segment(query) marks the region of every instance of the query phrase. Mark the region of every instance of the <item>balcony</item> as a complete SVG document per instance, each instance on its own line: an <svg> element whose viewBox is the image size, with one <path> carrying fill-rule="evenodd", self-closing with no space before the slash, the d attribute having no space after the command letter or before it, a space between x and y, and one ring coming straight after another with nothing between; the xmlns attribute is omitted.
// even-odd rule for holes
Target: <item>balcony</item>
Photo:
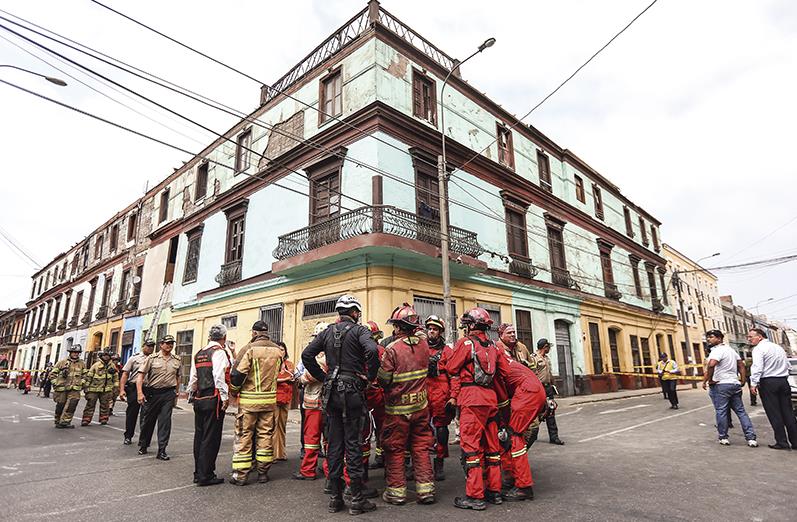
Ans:
<svg viewBox="0 0 797 522"><path fill-rule="evenodd" d="M306 253L323 246L373 233L380 233L423 242L435 246L440 246L441 235L438 222L392 206L367 206L328 219L280 237L277 247L272 254L278 260L283 260ZM449 229L450 251L475 258L482 254L483 250L478 242L476 233L451 226Z"/></svg>
<svg viewBox="0 0 797 522"><path fill-rule="evenodd" d="M58 330L62 330L66 329L67 323L66 318L64 318L58 323L57 328Z"/></svg>
<svg viewBox="0 0 797 522"><path fill-rule="evenodd" d="M551 270L552 281L555 285L564 287L569 288L577 286L576 282L572 278L568 270L562 268L552 267Z"/></svg>
<svg viewBox="0 0 797 522"><path fill-rule="evenodd" d="M68 326L71 328L77 326L78 322L78 318L79 317L75 316L69 321Z"/></svg>
<svg viewBox="0 0 797 522"><path fill-rule="evenodd" d="M56 331L56 326L57 326L55 321L54 321L52 322L51 322L47 329L48 333L52 333Z"/></svg>
<svg viewBox="0 0 797 522"><path fill-rule="evenodd" d="M91 309L87 310L85 314L81 317L80 322L81 325L89 323L91 319Z"/></svg>
<svg viewBox="0 0 797 522"><path fill-rule="evenodd" d="M242 274L241 276L242 260L235 260L222 265L219 273L215 278L216 282L221 286L224 286L235 283L241 280Z"/></svg>
<svg viewBox="0 0 797 522"><path fill-rule="evenodd" d="M508 267L509 272L529 279L533 279L539 272L537 268L532 264L528 262L513 258Z"/></svg>
<svg viewBox="0 0 797 522"><path fill-rule="evenodd" d="M108 314L108 308L110 308L106 305L101 305L98 309L97 313L95 317L98 320L106 318Z"/></svg>
<svg viewBox="0 0 797 522"><path fill-rule="evenodd" d="M112 314L115 315L121 314L124 310L125 302L125 298L121 298L115 305L112 310Z"/></svg>
<svg viewBox="0 0 797 522"><path fill-rule="evenodd" d="M620 300L622 297L622 293L618 289L617 285L614 283L605 283L604 288L605 286L605 294L608 298L616 300Z"/></svg>
<svg viewBox="0 0 797 522"><path fill-rule="evenodd" d="M661 300L657 298L653 298L652 301L652 309L654 313L659 313L663 311L664 311L664 306L661 301Z"/></svg>
<svg viewBox="0 0 797 522"><path fill-rule="evenodd" d="M137 309L138 308L139 300L139 294L135 294L137 295L132 296L127 303L126 307L126 311L133 311Z"/></svg>

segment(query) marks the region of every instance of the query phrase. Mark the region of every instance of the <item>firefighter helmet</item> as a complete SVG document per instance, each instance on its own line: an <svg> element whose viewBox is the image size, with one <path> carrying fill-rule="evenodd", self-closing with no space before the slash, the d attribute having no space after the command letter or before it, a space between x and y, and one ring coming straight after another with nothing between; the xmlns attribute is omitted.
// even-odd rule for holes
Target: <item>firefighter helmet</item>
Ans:
<svg viewBox="0 0 797 522"><path fill-rule="evenodd" d="M79 353L82 352L82 348L81 345L77 344L74 344L67 348L67 352L75 352Z"/></svg>
<svg viewBox="0 0 797 522"><path fill-rule="evenodd" d="M348 294L344 294L337 300L335 309L339 312L343 311L347 311L353 308L361 312L362 311L362 307L359 301L353 296Z"/></svg>
<svg viewBox="0 0 797 522"><path fill-rule="evenodd" d="M98 351L98 356L102 357L103 356L113 357L113 352L111 348L107 347L101 351Z"/></svg>
<svg viewBox="0 0 797 522"><path fill-rule="evenodd" d="M391 315L391 317L387 322L391 324L398 325L402 324L415 327L421 327L421 320L414 308L407 303L404 303L395 309Z"/></svg>
<svg viewBox="0 0 797 522"><path fill-rule="evenodd" d="M431 315L425 320L425 325L427 328L431 325L437 326L441 331L445 331L445 323L443 319L436 315Z"/></svg>
<svg viewBox="0 0 797 522"><path fill-rule="evenodd" d="M465 326L472 325L480 329L488 329L493 323L493 321L490 317L488 312L484 309L479 307L475 307L467 311L461 318L461 323Z"/></svg>
<svg viewBox="0 0 797 522"><path fill-rule="evenodd" d="M315 325L313 333L313 337L315 337L319 335L323 332L328 328L329 324L325 322L320 322Z"/></svg>
<svg viewBox="0 0 797 522"><path fill-rule="evenodd" d="M372 321L367 321L367 326L369 329L372 335L377 335L382 337L383 333L379 326L376 322Z"/></svg>

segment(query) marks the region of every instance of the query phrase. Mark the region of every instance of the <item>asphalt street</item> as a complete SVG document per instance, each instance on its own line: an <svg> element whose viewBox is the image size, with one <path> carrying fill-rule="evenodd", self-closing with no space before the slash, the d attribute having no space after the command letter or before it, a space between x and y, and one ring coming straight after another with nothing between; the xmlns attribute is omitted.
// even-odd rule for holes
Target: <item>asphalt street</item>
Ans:
<svg viewBox="0 0 797 522"><path fill-rule="evenodd" d="M718 446L712 406L701 389L681 392L681 410L671 410L659 394L561 407L557 415L564 446L548 445L545 430L530 452L536 500L490 507L483 513L461 511L452 506L453 497L463 493L464 479L455 445L446 465L447 480L438 484L438 503L431 506L389 506L377 499L378 511L359 517L364 520L408 520L420 517L505 520L539 517L566 520L792 520L796 519L797 451L772 451L765 446L774 441L762 407L748 407L762 447L748 449L736 419L729 447ZM51 416L53 401L4 389L0 391L0 520L109 520L118 521L315 520L350 517L346 514L328 515L322 481L300 482L289 479L298 466L298 424L288 424L289 460L273 466L270 483L238 487L227 484L201 489L192 484L193 413L189 410L175 411L169 463L136 454L136 446L122 446L123 404L107 426L93 425L72 430L54 430ZM232 417L227 418L217 470L228 473L232 451ZM372 485L383 488L382 476L372 478ZM84 403L82 399L77 412L78 422Z"/></svg>

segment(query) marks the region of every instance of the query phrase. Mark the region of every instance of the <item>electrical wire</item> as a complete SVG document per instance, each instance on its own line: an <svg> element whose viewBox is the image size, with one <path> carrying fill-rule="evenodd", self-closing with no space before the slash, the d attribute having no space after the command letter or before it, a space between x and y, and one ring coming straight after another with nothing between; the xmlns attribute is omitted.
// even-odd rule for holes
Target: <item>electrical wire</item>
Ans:
<svg viewBox="0 0 797 522"><path fill-rule="evenodd" d="M17 241L6 231L0 228L0 236L2 236L10 247L15 251L22 255L28 262L33 264L35 268L39 269L41 265L24 249L20 246L18 241Z"/></svg>

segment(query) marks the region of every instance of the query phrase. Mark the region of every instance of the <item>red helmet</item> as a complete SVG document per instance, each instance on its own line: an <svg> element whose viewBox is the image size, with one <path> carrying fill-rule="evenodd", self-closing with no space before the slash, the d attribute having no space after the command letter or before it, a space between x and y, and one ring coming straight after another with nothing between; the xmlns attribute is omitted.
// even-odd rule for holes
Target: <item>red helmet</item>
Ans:
<svg viewBox="0 0 797 522"><path fill-rule="evenodd" d="M469 325L482 326L488 328L493 324L493 320L490 317L488 312L484 309L479 307L475 307L466 312L461 318L461 323L464 325Z"/></svg>
<svg viewBox="0 0 797 522"><path fill-rule="evenodd" d="M393 312L390 319L386 322L393 324L403 323L410 326L419 327L421 326L421 320L414 308L407 303L403 303L402 306L397 307Z"/></svg>
<svg viewBox="0 0 797 522"><path fill-rule="evenodd" d="M425 325L427 328L431 325L437 326L440 330L445 331L445 322L439 317L435 315L431 315L425 320Z"/></svg>
<svg viewBox="0 0 797 522"><path fill-rule="evenodd" d="M382 335L383 333L376 322L372 321L367 321L367 325L372 335Z"/></svg>

